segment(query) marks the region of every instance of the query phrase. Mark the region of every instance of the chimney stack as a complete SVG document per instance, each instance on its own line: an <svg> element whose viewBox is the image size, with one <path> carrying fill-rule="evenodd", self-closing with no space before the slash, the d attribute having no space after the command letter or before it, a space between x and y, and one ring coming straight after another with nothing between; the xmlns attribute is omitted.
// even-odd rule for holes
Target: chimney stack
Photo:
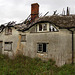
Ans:
<svg viewBox="0 0 75 75"><path fill-rule="evenodd" d="M70 14L69 6L68 8L67 6L67 11L66 15L69 16Z"/></svg>
<svg viewBox="0 0 75 75"><path fill-rule="evenodd" d="M39 18L39 4L38 3L34 3L32 4L31 5L31 23L33 20L34 22L36 18Z"/></svg>

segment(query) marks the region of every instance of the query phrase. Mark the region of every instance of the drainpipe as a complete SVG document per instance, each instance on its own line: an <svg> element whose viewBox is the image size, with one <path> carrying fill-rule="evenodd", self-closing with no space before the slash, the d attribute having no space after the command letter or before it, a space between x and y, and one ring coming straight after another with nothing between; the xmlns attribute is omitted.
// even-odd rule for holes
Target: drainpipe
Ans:
<svg viewBox="0 0 75 75"><path fill-rule="evenodd" d="M74 40L73 35L74 37L74 32L72 30L72 65L74 62Z"/></svg>
<svg viewBox="0 0 75 75"><path fill-rule="evenodd" d="M71 31L72 35L72 64L74 64L74 32L72 30L68 30Z"/></svg>

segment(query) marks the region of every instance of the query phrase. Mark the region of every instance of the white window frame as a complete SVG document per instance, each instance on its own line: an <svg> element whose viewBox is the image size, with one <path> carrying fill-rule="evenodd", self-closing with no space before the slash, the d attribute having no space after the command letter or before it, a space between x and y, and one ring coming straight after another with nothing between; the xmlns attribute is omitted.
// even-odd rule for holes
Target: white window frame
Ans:
<svg viewBox="0 0 75 75"><path fill-rule="evenodd" d="M43 31L47 31L47 24L43 24Z"/></svg>
<svg viewBox="0 0 75 75"><path fill-rule="evenodd" d="M48 31L47 30L47 24L45 23L40 23L39 26L39 31ZM41 30L40 29L40 24L41 26ZM45 27L45 28L44 29L44 27Z"/></svg>
<svg viewBox="0 0 75 75"><path fill-rule="evenodd" d="M50 26L49 24L49 31L52 32L57 32L59 30L51 24Z"/></svg>

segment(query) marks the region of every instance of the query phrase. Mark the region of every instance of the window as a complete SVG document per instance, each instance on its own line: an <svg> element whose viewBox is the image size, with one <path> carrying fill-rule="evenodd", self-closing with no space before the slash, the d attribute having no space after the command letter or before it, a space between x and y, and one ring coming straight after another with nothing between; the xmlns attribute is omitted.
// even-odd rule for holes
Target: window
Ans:
<svg viewBox="0 0 75 75"><path fill-rule="evenodd" d="M26 35L21 35L21 42L26 42Z"/></svg>
<svg viewBox="0 0 75 75"><path fill-rule="evenodd" d="M45 24L44 23L43 28L44 31L47 30L47 24Z"/></svg>
<svg viewBox="0 0 75 75"><path fill-rule="evenodd" d="M51 32L55 31L53 32L58 31L53 25L52 25L51 24L49 29Z"/></svg>
<svg viewBox="0 0 75 75"><path fill-rule="evenodd" d="M47 29L47 24L39 24L39 31L46 31Z"/></svg>
<svg viewBox="0 0 75 75"><path fill-rule="evenodd" d="M47 43L39 43L38 46L38 52L47 52Z"/></svg>
<svg viewBox="0 0 75 75"><path fill-rule="evenodd" d="M5 42L4 46L4 50L11 51L12 49L12 42Z"/></svg>
<svg viewBox="0 0 75 75"><path fill-rule="evenodd" d="M39 31L42 31L42 24L39 24Z"/></svg>
<svg viewBox="0 0 75 75"><path fill-rule="evenodd" d="M12 33L12 29L10 28L6 28L5 31L6 36L7 35L11 35Z"/></svg>

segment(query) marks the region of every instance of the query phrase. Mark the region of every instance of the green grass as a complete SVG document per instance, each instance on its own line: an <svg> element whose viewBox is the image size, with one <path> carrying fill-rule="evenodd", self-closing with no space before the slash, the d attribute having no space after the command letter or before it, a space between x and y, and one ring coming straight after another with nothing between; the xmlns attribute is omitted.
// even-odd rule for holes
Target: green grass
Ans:
<svg viewBox="0 0 75 75"><path fill-rule="evenodd" d="M8 57L4 55L0 55L0 75L75 75L75 63L74 65L70 64L69 65L65 65L59 68L60 67L55 66L55 62L51 60L50 60L46 62L47 61L42 61L41 59L37 58L33 58L33 59L29 57L22 56L18 56L14 59L12 60L8 58Z"/></svg>

